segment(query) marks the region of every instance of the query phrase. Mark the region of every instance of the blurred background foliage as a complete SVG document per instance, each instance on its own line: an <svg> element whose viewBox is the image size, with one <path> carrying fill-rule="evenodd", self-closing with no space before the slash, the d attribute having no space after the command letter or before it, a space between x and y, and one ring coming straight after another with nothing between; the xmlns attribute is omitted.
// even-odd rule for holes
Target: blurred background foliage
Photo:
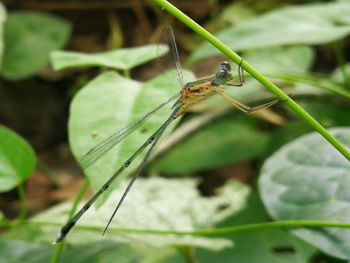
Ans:
<svg viewBox="0 0 350 263"><path fill-rule="evenodd" d="M85 197L91 196L110 176L154 131L169 116L170 108L163 109L92 167L83 171L76 165L81 156L100 141L159 105L180 89L178 82L168 78L164 72L169 66L159 63L157 42L163 28L169 24L174 28L186 82L212 74L225 57L151 1L112 1L5 0L0 5L0 210L0 262L165 262L348 262L350 258L350 230L333 228L288 230L282 229L263 229L220 236L187 236L152 232L153 230L188 231L284 220L316 220L350 222L350 164L306 124L281 103L248 117L214 96L197 106L168 130L156 153L131 192L106 236L102 240L100 234L135 165L130 168L83 218L69 236L62 252L49 244L66 220L76 195L90 185ZM348 63L350 55L350 1L264 1L179 0L171 2L215 35L285 91L350 149L350 72ZM229 95L249 105L256 105L274 97L247 74L244 86L226 89ZM232 64L234 73L238 66Z"/></svg>

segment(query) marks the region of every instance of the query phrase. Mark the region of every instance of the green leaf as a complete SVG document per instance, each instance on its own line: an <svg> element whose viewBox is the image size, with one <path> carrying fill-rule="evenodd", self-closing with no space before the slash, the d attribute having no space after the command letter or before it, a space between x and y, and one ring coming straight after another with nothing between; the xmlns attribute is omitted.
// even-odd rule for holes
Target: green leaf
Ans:
<svg viewBox="0 0 350 263"><path fill-rule="evenodd" d="M132 249L132 246L119 246L118 249L113 249L103 254L103 256L99 259L98 263L112 263L116 262L121 263L132 263L139 262L141 263L141 259L143 258L143 255L135 251L135 245ZM98 243L100 242L95 242Z"/></svg>
<svg viewBox="0 0 350 263"><path fill-rule="evenodd" d="M245 52L244 57L247 61L259 70L264 73L269 72L304 72L310 69L314 61L315 56L314 52L312 48L307 46L289 46L287 47L275 47Z"/></svg>
<svg viewBox="0 0 350 263"><path fill-rule="evenodd" d="M142 263L185 263L184 258L172 247L164 247L160 250L156 247L152 248L148 246L138 246L134 244L131 246L111 241L100 240L96 242L90 242L82 245L66 246L61 255L59 262L63 263L67 262L71 263L116 263L133 263L137 262ZM9 239L2 239L0 242L0 263L46 263L51 261L54 247L50 244L37 244L31 241L18 240L18 237L22 237L23 232L28 232L28 228L19 233L17 228L16 231L12 230L11 232L16 232L17 234L14 236L15 240Z"/></svg>
<svg viewBox="0 0 350 263"><path fill-rule="evenodd" d="M6 19L6 12L5 8L1 2L0 3L0 70L1 68L3 53L4 44L3 35L3 26Z"/></svg>
<svg viewBox="0 0 350 263"><path fill-rule="evenodd" d="M97 242L91 242L85 245L79 246L64 250L60 258L59 262L66 263L64 262L85 263L93 263L100 262L100 260L104 255L106 253L117 250L118 251L125 249L126 246L119 244L115 242L105 241L101 241ZM129 253L132 252L135 254L135 252L129 250ZM33 263L37 263L37 261L33 261ZM43 261L44 263L49 261Z"/></svg>
<svg viewBox="0 0 350 263"><path fill-rule="evenodd" d="M231 4L227 4L223 10L215 16L212 16L210 19L204 26L208 31L214 32L218 30L228 26L229 25L233 25L244 22L245 21L255 16L253 10L249 7L237 2L232 2ZM192 44L193 49L194 48L198 47L197 46L196 44Z"/></svg>
<svg viewBox="0 0 350 263"><path fill-rule="evenodd" d="M350 184L350 163L332 147L318 134L313 133L302 137L285 146L267 160L264 165L259 180L259 187L263 202L271 216L276 220L316 220L349 222L350 218L349 190ZM323 228L321 229L301 229L290 231L295 235L332 256L344 259L350 259L350 246L348 240L350 230L333 228ZM330 130L332 134L350 150L350 128L338 128Z"/></svg>
<svg viewBox="0 0 350 263"><path fill-rule="evenodd" d="M215 252L199 249L196 254L199 261L203 263L216 262L240 262L259 263L263 262L274 263L286 262L295 263L308 263L315 249L294 237L287 232L279 229L272 229L268 230L264 230L241 233L236 233L228 236L235 244L235 247ZM220 223L220 227L231 227L235 225L251 224L255 223L268 222L269 218L259 198L257 191L254 191L250 197L246 208L239 213L227 218L224 222Z"/></svg>
<svg viewBox="0 0 350 263"><path fill-rule="evenodd" d="M234 27L230 27L219 32L216 36L235 51L241 51L251 49L258 49L281 45L305 44L316 45L329 43L346 37L350 32L350 18L349 20L350 7L350 3L333 3L324 4L316 4L302 5L284 8L272 11L240 24ZM194 63L202 59L219 54L219 51L206 42L205 42L190 56L189 63Z"/></svg>
<svg viewBox="0 0 350 263"><path fill-rule="evenodd" d="M289 121L289 122L282 126L277 128L275 132L273 134L273 139L270 140L269 153L273 153L274 152L287 143L288 143L300 136L313 131L312 127L311 127L304 122L300 121ZM310 114L313 116L315 115Z"/></svg>
<svg viewBox="0 0 350 263"><path fill-rule="evenodd" d="M1 125L0 126L0 192L5 192L11 190L19 184L25 181L32 173L36 164L36 157L34 152L30 145L22 138L18 135L9 129Z"/></svg>
<svg viewBox="0 0 350 263"><path fill-rule="evenodd" d="M230 181L218 191L218 195L205 198L198 192L196 179L167 179L155 177L147 179L139 178L128 195L116 218L112 222L104 238L122 242L138 243L153 246L181 245L186 246L196 246L214 249L221 249L233 244L223 238L216 238L147 233L151 230L179 230L192 231L210 227L240 210L244 205L249 192L248 187L236 181ZM76 243L81 243L101 240L100 233L104 228L114 208L116 202L120 197L128 182L124 182L110 197L100 209L90 208L84 215L67 238L67 242ZM45 227L46 231L39 236L42 240L53 239L59 226L64 223L71 203L63 203L35 217L34 221ZM57 224L56 229L48 226L53 223ZM139 230L138 234L134 230Z"/></svg>
<svg viewBox="0 0 350 263"><path fill-rule="evenodd" d="M153 168L159 171L170 174L177 174L212 169L216 167L237 163L255 158L262 154L268 144L269 136L266 134L257 130L257 124L252 118L244 116L237 117L229 117L218 120L196 132L172 148L168 153L164 155L154 164Z"/></svg>
<svg viewBox="0 0 350 263"><path fill-rule="evenodd" d="M237 24L254 17L255 15L252 10L252 9L242 4L237 2L233 2L232 4L228 4L225 9L221 12L220 13L218 19L222 23L233 24ZM215 17L212 17L212 19L215 19Z"/></svg>
<svg viewBox="0 0 350 263"><path fill-rule="evenodd" d="M146 45L141 47L129 48L125 48L111 51L103 52L92 54L88 54L79 52L59 51L52 52L51 57L52 65L55 70L60 70L73 67L106 67L113 68L119 70L129 70L135 67L143 64L149 61L154 59L158 56L165 54L167 50L165 47L160 49L159 48L160 52L156 53L158 45Z"/></svg>
<svg viewBox="0 0 350 263"><path fill-rule="evenodd" d="M53 253L53 246L49 245L36 244L22 241L12 240L0 240L0 262L5 263L20 263L24 262L29 263L49 263ZM90 243L85 245L64 249L59 261L60 262L89 263L99 262L100 258L102 258L104 253L114 250L120 251L124 247L114 242L100 241L98 242Z"/></svg>
<svg viewBox="0 0 350 263"><path fill-rule="evenodd" d="M2 240L4 239L0 240L0 262L7 263L12 263L23 262L24 259L26 263L30 258L25 257L29 254L36 253L40 252L40 254L48 248L50 246L35 244L17 240Z"/></svg>
<svg viewBox="0 0 350 263"><path fill-rule="evenodd" d="M323 100L314 101L308 100L302 100L298 102L301 107L321 123L325 127L344 126L350 126L350 120L349 116L350 108L350 103L345 104L341 104L336 102L332 103L328 100Z"/></svg>
<svg viewBox="0 0 350 263"><path fill-rule="evenodd" d="M298 103L301 107L322 124L326 128L338 126L350 126L350 118L347 117L350 111L350 105L338 105L335 103L329 104L329 98L327 98L328 101L299 100ZM278 128L273 134L273 140L270 140L271 144L269 148L270 152L274 152L275 151L285 144L291 141L304 134L312 132L313 130L310 126L303 122L299 120L290 121L284 125ZM291 116L295 115L289 110Z"/></svg>
<svg viewBox="0 0 350 263"><path fill-rule="evenodd" d="M90 82L77 93L72 102L70 110L69 123L69 141L74 155L78 160L94 146L106 138L150 111L169 98L179 92L179 86L177 81L170 81L161 76L144 83L125 78L113 72L108 72L99 76ZM97 162L85 171L89 179L94 191L97 191L108 178L127 160L166 119L170 115L172 103L171 103L158 112L130 136L123 141ZM193 79L193 75L189 72L185 72L185 76L189 79ZM138 161L136 160L128 170L130 172ZM126 177L122 175L119 181Z"/></svg>
<svg viewBox="0 0 350 263"><path fill-rule="evenodd" d="M122 249L115 250L109 252L102 258L101 263L116 263L114 262L123 263L136 263L134 262L141 263L186 263L185 258L181 255L178 252L175 247L163 247L160 249L156 247L152 248L147 246L148 247L144 247L138 246L136 249L134 245L134 250L129 247ZM135 253L135 249L137 250L138 254Z"/></svg>
<svg viewBox="0 0 350 263"><path fill-rule="evenodd" d="M9 14L4 26L4 34L5 48L1 73L3 77L12 80L19 80L30 76L36 73L45 66L46 66L49 61L49 55L51 51L62 48L67 41L70 33L70 24L66 21L59 18L30 11L17 11Z"/></svg>

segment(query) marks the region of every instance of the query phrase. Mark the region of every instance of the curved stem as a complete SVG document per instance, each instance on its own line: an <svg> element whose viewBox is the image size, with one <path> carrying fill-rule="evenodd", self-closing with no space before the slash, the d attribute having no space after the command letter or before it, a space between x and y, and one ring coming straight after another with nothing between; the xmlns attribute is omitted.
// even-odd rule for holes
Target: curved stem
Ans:
<svg viewBox="0 0 350 263"><path fill-rule="evenodd" d="M123 72L124 77L126 78L130 78L130 70L129 69L125 69Z"/></svg>
<svg viewBox="0 0 350 263"><path fill-rule="evenodd" d="M51 258L50 263L55 263L59 262L59 259L64 247L64 242L63 242L59 244L55 247L55 248L53 252L53 254Z"/></svg>
<svg viewBox="0 0 350 263"><path fill-rule="evenodd" d="M345 98L350 99L350 91L349 91L342 87L330 82L330 81L320 79L320 77L310 75L295 73L275 72L271 72L273 73L268 73L267 76L274 78L278 78L288 82L295 83L302 83L318 87L329 92L336 94Z"/></svg>
<svg viewBox="0 0 350 263"><path fill-rule="evenodd" d="M17 188L18 193L20 202L20 211L19 215L17 219L21 221L25 219L27 215L28 209L26 198L26 196L24 188L22 183L18 185Z"/></svg>
<svg viewBox="0 0 350 263"><path fill-rule="evenodd" d="M323 221L317 220L287 220L283 221L266 222L229 227L213 229L206 229L194 231L168 230L144 229L140 229L120 228L110 227L109 230L112 233L119 233L148 234L152 235L156 234L160 235L164 235L191 236L215 236L230 235L236 233L279 228L284 228L289 230L293 229L302 228L319 228L323 227L342 228L350 228L350 223L346 222ZM42 222L23 222L24 225L35 227L43 225L46 226L60 226L60 223ZM95 231L100 232L104 227L101 226L77 225L76 228L81 230L90 231Z"/></svg>
<svg viewBox="0 0 350 263"><path fill-rule="evenodd" d="M87 178L85 178L81 187L75 199L71 210L68 216L68 220L73 216L76 211L80 201L85 193L89 185L89 182Z"/></svg>
<svg viewBox="0 0 350 263"><path fill-rule="evenodd" d="M342 143L341 143L334 137L320 124L310 115L299 106L299 105L280 89L252 66L245 61L241 65L243 69L247 72L278 97L282 101L287 105L298 115L306 122L310 125L326 139L330 143L348 160L350 160L350 153L345 147ZM199 35L209 42L237 64L241 64L242 58L235 53L227 46L213 35L207 31L202 27L174 6L165 0L153 0L175 17L185 24Z"/></svg>
<svg viewBox="0 0 350 263"><path fill-rule="evenodd" d="M85 178L83 183L74 201L71 209L68 216L68 220L70 220L72 216L73 216L82 197L86 191L89 185L89 182L87 178ZM50 263L55 263L59 262L59 259L64 247L65 242L62 242L56 245L51 258Z"/></svg>
<svg viewBox="0 0 350 263"><path fill-rule="evenodd" d="M194 247L190 247L184 246L186 247L180 246L178 247L177 248L178 252L180 253L185 261L189 263L198 263L198 259L197 261L195 253L195 249Z"/></svg>
<svg viewBox="0 0 350 263"><path fill-rule="evenodd" d="M127 229L115 229L115 232L126 232L148 234L171 234L183 236L185 235L198 236L208 236L223 235L227 235L240 232L247 232L259 230L279 228L287 228L289 229L305 227L313 228L318 227L329 227L346 228L350 228L350 223L338 222L323 221L311 220L291 220L287 221L279 221L263 223L251 224L244 225L224 228L212 229L207 229L195 231L191 231L155 230L149 230ZM97 229L100 231L101 227Z"/></svg>

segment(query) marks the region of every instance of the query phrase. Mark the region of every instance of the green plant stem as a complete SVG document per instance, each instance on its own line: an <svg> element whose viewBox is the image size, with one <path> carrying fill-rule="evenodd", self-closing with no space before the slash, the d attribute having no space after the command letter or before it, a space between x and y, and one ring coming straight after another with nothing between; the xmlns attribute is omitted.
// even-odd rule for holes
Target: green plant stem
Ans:
<svg viewBox="0 0 350 263"><path fill-rule="evenodd" d="M177 247L178 252L181 254L184 259L185 260L189 263L198 263L197 258L196 260L195 249L194 247L179 246L181 247Z"/></svg>
<svg viewBox="0 0 350 263"><path fill-rule="evenodd" d="M55 246L50 262L51 263L58 263L59 261L60 256L62 253L64 246L64 242L62 242Z"/></svg>
<svg viewBox="0 0 350 263"><path fill-rule="evenodd" d="M251 224L231 227L215 229L208 229L195 231L191 231L155 230L149 230L127 229L115 229L115 232L127 232L131 233L154 234L172 234L182 236L186 235L197 236L206 236L227 235L240 232L247 232L259 230L278 228L287 228L289 229L305 227L311 228L320 227L329 227L346 228L350 228L350 223L338 222L321 221L305 220L299 220L295 221L291 220L289 221L279 221L264 223ZM101 227L99 227L95 230L101 231ZM112 228L110 232L114 232Z"/></svg>
<svg viewBox="0 0 350 263"><path fill-rule="evenodd" d="M349 80L346 68L346 60L340 46L340 42L338 41L337 41L332 44L332 45L335 56L339 67L341 71L343 76L343 80L344 86L349 88Z"/></svg>
<svg viewBox="0 0 350 263"><path fill-rule="evenodd" d="M336 94L345 98L350 99L350 92L342 87L334 84L329 81L323 79L319 77L310 75L295 73L277 72L273 72L275 73L268 73L267 75L273 78L278 78L288 82L295 83L302 83L318 87L329 92Z"/></svg>
<svg viewBox="0 0 350 263"><path fill-rule="evenodd" d="M281 90L264 76L253 67L243 60L242 68L278 97L282 101L286 104L298 115L306 122L314 128L318 132L341 153L346 159L350 161L350 152L334 137L320 124L310 115L299 106L295 101L290 98ZM165 0L153 0L157 3L163 8L194 31L199 35L209 42L237 64L239 64L243 59L239 56L223 43L210 33L174 6Z"/></svg>
<svg viewBox="0 0 350 263"><path fill-rule="evenodd" d="M85 178L83 183L74 201L71 209L68 216L68 220L70 220L74 214L80 201L82 197L86 191L89 185L89 182L87 178ZM62 253L65 242L63 241L56 245L51 258L50 263L55 263L59 262L59 260L61 253Z"/></svg>
<svg viewBox="0 0 350 263"><path fill-rule="evenodd" d="M126 78L130 78L130 70L129 69L125 69L123 72L124 77Z"/></svg>
<svg viewBox="0 0 350 263"><path fill-rule="evenodd" d="M19 196L20 204L20 212L18 217L17 220L21 221L25 219L27 215L28 211L28 207L27 204L25 191L22 183L17 186L17 191Z"/></svg>
<svg viewBox="0 0 350 263"><path fill-rule="evenodd" d="M89 182L87 178L85 178L81 187L75 199L72 207L70 213L69 213L67 222L71 219L76 211L80 201L85 193L87 189L89 186Z"/></svg>
<svg viewBox="0 0 350 263"><path fill-rule="evenodd" d="M110 233L119 233L148 234L152 235L156 234L161 235L194 236L215 236L230 235L235 233L256 231L261 230L281 228L287 229L306 228L318 228L322 227L343 228L350 228L350 223L346 222L323 221L317 220L286 220L284 221L279 221L259 223L236 226L223 228L211 229L206 229L195 231L184 231L168 230L140 229L120 228L110 227L109 230ZM42 221L38 222L23 222L23 224L30 227L47 226L52 226L56 227L61 225L56 223ZM101 226L77 225L76 228L82 230L100 232L105 228Z"/></svg>

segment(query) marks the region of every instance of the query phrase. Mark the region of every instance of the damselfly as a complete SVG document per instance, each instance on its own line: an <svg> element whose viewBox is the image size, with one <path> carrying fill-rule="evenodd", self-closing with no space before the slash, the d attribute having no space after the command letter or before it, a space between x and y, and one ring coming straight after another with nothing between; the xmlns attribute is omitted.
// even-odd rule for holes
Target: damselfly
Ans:
<svg viewBox="0 0 350 263"><path fill-rule="evenodd" d="M103 232L104 235L111 222L137 178L138 178L155 147L166 129L172 121L185 114L191 106L200 102L210 96L217 94L221 96L231 104L240 110L245 113L252 113L258 110L269 107L278 102L277 99L255 107L250 107L228 96L225 92L225 86L243 86L244 78L242 66L243 60L240 63L238 70L238 79L235 81L231 71L231 66L227 61L223 61L219 66L218 70L213 76L186 83L184 81L177 48L172 28L169 26L164 29L163 34L169 41L170 54L172 55L177 74L177 78L180 82L181 86L180 92L176 94L150 112L146 114L134 123L130 124L104 140L84 155L80 161L80 165L84 170L93 164L124 139L156 112L163 107L173 101L176 101L172 107L172 112L162 125L147 139L133 155L128 158L125 162L102 186L62 228L58 234L58 236L54 243L62 241L80 218L99 197L103 193L110 187L113 182L135 159L139 155L149 146L149 148L132 177L110 218Z"/></svg>

